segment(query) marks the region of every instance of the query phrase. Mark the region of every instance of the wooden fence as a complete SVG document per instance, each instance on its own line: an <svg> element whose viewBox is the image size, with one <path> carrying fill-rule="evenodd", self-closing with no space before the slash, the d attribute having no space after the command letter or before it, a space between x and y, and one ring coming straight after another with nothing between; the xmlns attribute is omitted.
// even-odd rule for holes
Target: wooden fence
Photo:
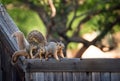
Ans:
<svg viewBox="0 0 120 81"><path fill-rule="evenodd" d="M57 61L53 59L49 59L49 61L45 61L45 60L40 61L39 59L25 59L21 57L20 57L18 62L17 64L13 66L11 63L11 57L14 52L18 49L16 41L11 36L12 33L19 30L11 18L6 11L2 5L1 3L0 5L0 81L120 81L120 59L81 59L77 58L73 59L69 59L65 58L66 59L61 59L61 61Z"/></svg>
<svg viewBox="0 0 120 81"><path fill-rule="evenodd" d="M26 81L120 81L120 59L83 59L75 58L73 59L61 59L61 61L57 61L53 59L51 59L48 61L43 60L42 62L38 59L30 59L32 60L27 59L25 62L26 68Z"/></svg>

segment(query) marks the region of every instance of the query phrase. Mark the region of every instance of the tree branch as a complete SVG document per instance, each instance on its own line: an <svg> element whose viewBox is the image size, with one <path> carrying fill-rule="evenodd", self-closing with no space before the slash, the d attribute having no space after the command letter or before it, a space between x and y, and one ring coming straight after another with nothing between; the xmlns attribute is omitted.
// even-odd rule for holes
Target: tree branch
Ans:
<svg viewBox="0 0 120 81"><path fill-rule="evenodd" d="M59 35L64 38L67 42L67 43L72 42L82 43L87 46L91 43L90 42L80 37L69 37L66 35L62 33L58 32Z"/></svg>
<svg viewBox="0 0 120 81"><path fill-rule="evenodd" d="M69 23L67 30L66 28L66 33L67 31L72 29L72 25L74 21L77 17L77 14L78 4L76 0L75 1L74 13L73 17Z"/></svg>
<svg viewBox="0 0 120 81"><path fill-rule="evenodd" d="M120 16L116 17L116 20L114 22L106 24L105 27L105 28L101 33L101 34L94 39L94 40L90 43L94 45L99 39L100 42L101 38L103 38L111 29L112 31L112 29L114 26L115 25L118 23L119 23L120 19Z"/></svg>
<svg viewBox="0 0 120 81"><path fill-rule="evenodd" d="M120 9L120 6L118 5L116 6L114 6L110 8L105 10L105 9L94 11L89 11L88 13L84 13L87 15L84 19L81 20L77 26L76 31L75 31L73 36L74 36L78 35L80 28L81 25L85 23L91 19L95 16L102 13L109 12L113 11L114 10ZM85 14L82 14L79 16L76 17L80 17L84 15Z"/></svg>
<svg viewBox="0 0 120 81"><path fill-rule="evenodd" d="M55 17L56 13L56 9L54 5L52 0L48 0L48 4L50 5L51 11L52 12L51 15L52 18Z"/></svg>

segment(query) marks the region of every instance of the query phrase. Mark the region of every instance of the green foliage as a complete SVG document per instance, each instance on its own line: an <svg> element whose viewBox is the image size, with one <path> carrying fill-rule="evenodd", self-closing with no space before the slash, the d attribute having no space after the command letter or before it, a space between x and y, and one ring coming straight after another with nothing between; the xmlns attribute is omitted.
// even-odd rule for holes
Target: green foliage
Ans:
<svg viewBox="0 0 120 81"><path fill-rule="evenodd" d="M78 44L73 42L72 42L70 43L69 43L67 48L72 49L77 49Z"/></svg>
<svg viewBox="0 0 120 81"><path fill-rule="evenodd" d="M113 29L114 32L120 32L120 26L118 25L116 25Z"/></svg>
<svg viewBox="0 0 120 81"><path fill-rule="evenodd" d="M4 4L8 4L12 2L12 0L0 0L1 3Z"/></svg>
<svg viewBox="0 0 120 81"><path fill-rule="evenodd" d="M17 25L20 29L20 30L24 32L25 35L27 35L30 31L36 29L34 30L38 30L41 31L45 36L46 31L45 27L41 20L37 14L36 12L26 9L14 8L9 10L8 11L8 12L11 16Z"/></svg>

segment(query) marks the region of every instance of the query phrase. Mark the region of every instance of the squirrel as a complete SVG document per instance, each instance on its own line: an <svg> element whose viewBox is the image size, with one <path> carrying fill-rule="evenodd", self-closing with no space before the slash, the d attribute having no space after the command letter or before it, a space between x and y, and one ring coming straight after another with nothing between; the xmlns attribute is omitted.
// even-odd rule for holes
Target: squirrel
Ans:
<svg viewBox="0 0 120 81"><path fill-rule="evenodd" d="M45 59L48 60L48 56L50 55L54 55L52 56L57 60L59 60L58 56L62 56L60 57L64 58L63 50L64 48L64 44L61 42L49 42L47 46L45 46L45 51L46 49L45 53L46 51L45 55Z"/></svg>
<svg viewBox="0 0 120 81"><path fill-rule="evenodd" d="M40 58L41 61L43 56L45 59L45 51L44 46L40 46L42 47L39 47L38 52L35 54L33 58Z"/></svg>
<svg viewBox="0 0 120 81"><path fill-rule="evenodd" d="M36 30L32 30L27 36L27 40L29 43L30 44L38 47L36 48L38 49L33 50L33 57L34 58L37 56L34 56L35 55L39 52L37 51L42 52L42 51L37 50L41 48L40 47L47 45L48 41L47 43L47 40L45 36L44 37L42 33ZM41 57L40 56L40 58L41 58Z"/></svg>
<svg viewBox="0 0 120 81"><path fill-rule="evenodd" d="M27 37L27 41L31 44L37 45L44 46L47 44L47 40L46 40L45 36L42 36L44 35L40 32L36 30L32 30L28 35Z"/></svg>
<svg viewBox="0 0 120 81"><path fill-rule="evenodd" d="M26 39L25 41L25 36L24 35L21 31L17 31L13 33L12 36L13 38L14 36L17 40L17 42L19 49L19 50L15 52L14 53L12 56L12 62L15 63L16 63L19 56L25 56L27 58L33 58L32 50L36 49L37 47L28 43Z"/></svg>
<svg viewBox="0 0 120 81"><path fill-rule="evenodd" d="M29 44L25 39L25 38L24 34L20 31L17 31L13 33L12 36L13 37L15 37L16 38L19 49L20 50L22 50L26 48L26 46L30 45Z"/></svg>
<svg viewBox="0 0 120 81"><path fill-rule="evenodd" d="M41 60L43 56L44 58L43 49L40 48L44 46L48 44L46 43L48 43L46 38L44 37L46 36L42 36L44 35L40 32L36 30L32 30L27 36L27 40L29 43L29 44L37 46L37 49L35 50L33 50L33 58L35 58L39 57ZM39 56L38 57L38 55L39 55Z"/></svg>
<svg viewBox="0 0 120 81"><path fill-rule="evenodd" d="M53 56L56 60L59 60L58 56L62 57L63 59L64 57L63 51L64 47L64 44L61 42L56 42L58 43L54 42L48 42L48 44L44 46L40 47L38 53L34 56L37 57L39 56L40 60L42 59L42 55L45 55L45 58L47 61L49 56Z"/></svg>

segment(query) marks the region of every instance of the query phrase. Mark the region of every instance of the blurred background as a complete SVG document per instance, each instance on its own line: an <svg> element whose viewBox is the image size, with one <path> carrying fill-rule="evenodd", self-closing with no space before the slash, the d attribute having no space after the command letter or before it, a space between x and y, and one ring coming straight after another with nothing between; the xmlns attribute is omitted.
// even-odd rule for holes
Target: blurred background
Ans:
<svg viewBox="0 0 120 81"><path fill-rule="evenodd" d="M66 57L71 58L79 57L84 58L119 58L120 56L120 0L0 0L0 1L5 7L7 11L19 28L25 35L26 36L30 31L34 30L38 30L43 33L44 36L47 37L48 42L49 41L61 41L65 44L65 48L64 52L66 56Z"/></svg>

